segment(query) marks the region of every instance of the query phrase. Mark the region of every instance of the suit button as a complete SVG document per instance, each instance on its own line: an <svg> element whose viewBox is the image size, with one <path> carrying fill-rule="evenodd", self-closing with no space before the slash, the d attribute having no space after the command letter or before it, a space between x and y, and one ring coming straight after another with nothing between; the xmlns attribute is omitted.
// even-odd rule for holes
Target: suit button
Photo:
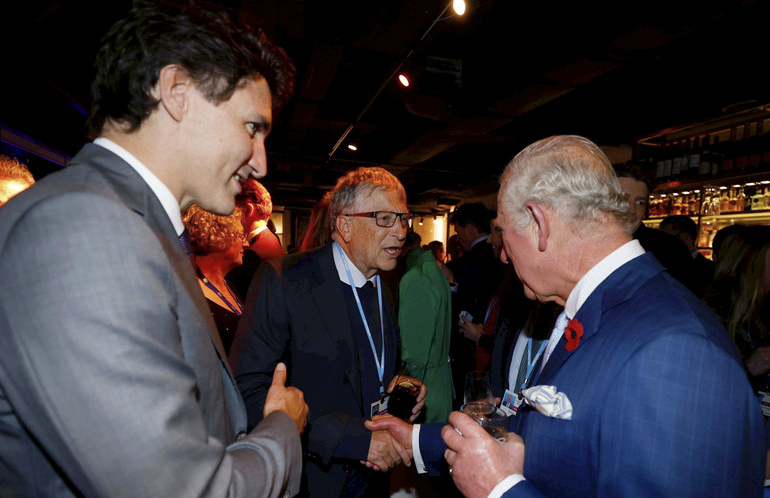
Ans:
<svg viewBox="0 0 770 498"><path fill-rule="evenodd" d="M245 431L241 431L237 433L235 437L235 440L238 441L245 437L247 433Z"/></svg>

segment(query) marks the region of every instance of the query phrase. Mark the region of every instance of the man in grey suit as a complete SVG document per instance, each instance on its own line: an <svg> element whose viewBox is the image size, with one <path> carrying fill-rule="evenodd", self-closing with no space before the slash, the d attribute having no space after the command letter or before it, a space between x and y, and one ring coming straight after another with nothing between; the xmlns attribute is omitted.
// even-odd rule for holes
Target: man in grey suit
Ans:
<svg viewBox="0 0 770 498"><path fill-rule="evenodd" d="M83 148L64 171L53 173L3 206L0 216L0 272L3 282L0 294L0 496L172 497L205 496L282 496L298 492L301 472L300 434L306 422L307 406L300 390L285 386L286 366L277 365L264 409L264 422L247 434L247 414L180 235L184 235L180 211L194 203L217 214L231 214L241 180L266 174L264 140L270 128L273 104L288 99L294 69L284 53L257 33L234 25L223 13L140 5L112 28L97 56L89 130L97 139Z"/></svg>

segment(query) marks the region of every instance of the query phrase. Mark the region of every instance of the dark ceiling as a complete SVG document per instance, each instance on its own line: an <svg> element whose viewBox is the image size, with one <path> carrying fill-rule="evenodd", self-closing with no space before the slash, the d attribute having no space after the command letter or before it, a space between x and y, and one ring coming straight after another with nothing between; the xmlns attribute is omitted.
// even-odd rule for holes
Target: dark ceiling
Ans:
<svg viewBox="0 0 770 498"><path fill-rule="evenodd" d="M395 173L406 187L412 210L425 214L495 192L497 178L508 160L530 142L549 135L567 133L588 136L620 160L627 159L635 140L663 129L719 116L723 112L770 102L768 70L770 2L757 0L679 1L668 0L576 2L492 0L469 0L465 16L443 19L428 30L446 4L443 0L338 1L262 0L230 0L222 3L244 22L261 25L293 58L299 70L295 96L277 119L267 143L269 171L264 181L277 204L293 208L310 208L342 173L360 165L381 165ZM6 139L15 131L66 155L73 155L85 140L83 129L93 57L100 37L128 9L128 1L62 0L5 2L1 8L3 58L1 122ZM400 64L415 80L407 90L388 78ZM356 153L347 149L348 142L358 145Z"/></svg>

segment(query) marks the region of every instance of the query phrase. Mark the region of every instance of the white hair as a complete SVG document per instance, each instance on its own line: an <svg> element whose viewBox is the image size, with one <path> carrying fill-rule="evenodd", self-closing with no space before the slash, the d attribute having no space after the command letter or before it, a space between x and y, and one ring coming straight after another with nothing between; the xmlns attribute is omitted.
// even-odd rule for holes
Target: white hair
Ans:
<svg viewBox="0 0 770 498"><path fill-rule="evenodd" d="M513 158L506 168L502 176L498 202L501 218L519 233L523 233L532 220L532 214L527 208L527 202L534 202L555 211L561 219L570 223L578 233L588 233L600 221L597 216L600 212L609 214L617 220L619 226L627 233L631 232L633 225L630 207L609 160L596 144L583 137L571 135L562 135L545 138L528 146Z"/></svg>

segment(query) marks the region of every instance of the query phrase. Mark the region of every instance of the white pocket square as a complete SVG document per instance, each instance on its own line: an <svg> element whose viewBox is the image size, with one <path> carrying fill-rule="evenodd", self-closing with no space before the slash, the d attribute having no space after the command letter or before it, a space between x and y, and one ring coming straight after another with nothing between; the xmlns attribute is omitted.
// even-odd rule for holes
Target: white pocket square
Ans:
<svg viewBox="0 0 770 498"><path fill-rule="evenodd" d="M528 388L523 390L522 394L526 402L533 407L539 412L549 417L568 420L572 419L572 404L565 394L557 391L556 386L540 385Z"/></svg>

